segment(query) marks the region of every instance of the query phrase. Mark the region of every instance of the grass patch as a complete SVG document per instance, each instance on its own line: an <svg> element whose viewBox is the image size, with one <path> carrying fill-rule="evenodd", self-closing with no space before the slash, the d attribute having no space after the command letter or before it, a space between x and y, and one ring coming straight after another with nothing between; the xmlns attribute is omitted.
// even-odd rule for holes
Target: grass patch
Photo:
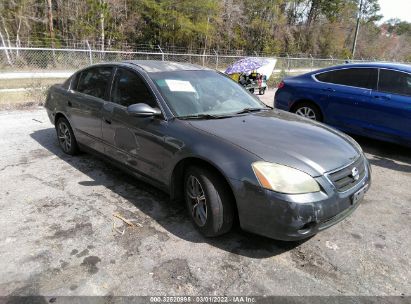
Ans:
<svg viewBox="0 0 411 304"><path fill-rule="evenodd" d="M58 83L62 83L66 80L65 79L59 78L49 78L39 79L30 78L26 79L0 79L0 92L2 88L3 89L10 89L27 88L44 87L48 87L54 84Z"/></svg>
<svg viewBox="0 0 411 304"><path fill-rule="evenodd" d="M41 91L34 92L27 91L23 92L14 92L0 93L0 110L10 110L23 109L32 108L44 105L45 97L45 92Z"/></svg>
<svg viewBox="0 0 411 304"><path fill-rule="evenodd" d="M34 79L30 78L31 79L0 79L0 110L6 110L23 109L32 108L44 105L48 88L55 83L62 83L65 79L57 78ZM11 89L12 91L6 91L1 89ZM24 89L23 91L19 90L17 91L13 91L15 89Z"/></svg>

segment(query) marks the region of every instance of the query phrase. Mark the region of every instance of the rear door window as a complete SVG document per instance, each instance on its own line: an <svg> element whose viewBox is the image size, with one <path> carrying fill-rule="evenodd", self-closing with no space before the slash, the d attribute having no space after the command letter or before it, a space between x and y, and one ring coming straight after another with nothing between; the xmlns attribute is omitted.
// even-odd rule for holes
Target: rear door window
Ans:
<svg viewBox="0 0 411 304"><path fill-rule="evenodd" d="M77 86L77 90L78 92L93 96L98 98L105 99L107 90L110 80L113 67L94 67L96 68L91 68L82 72L80 75Z"/></svg>
<svg viewBox="0 0 411 304"><path fill-rule="evenodd" d="M113 86L111 101L126 107L133 104L139 103L143 103L147 104L153 108L158 107L157 103L153 95L152 95L142 79L136 73L126 69L118 68L116 74Z"/></svg>
<svg viewBox="0 0 411 304"><path fill-rule="evenodd" d="M376 89L378 76L378 70L373 68L349 68L347 69L343 69L326 72L315 75L316 79L322 82L330 83L361 88L372 89Z"/></svg>
<svg viewBox="0 0 411 304"><path fill-rule="evenodd" d="M378 90L381 92L396 94L400 95L411 96L411 75L409 74L397 71L382 69L380 69L380 72Z"/></svg>

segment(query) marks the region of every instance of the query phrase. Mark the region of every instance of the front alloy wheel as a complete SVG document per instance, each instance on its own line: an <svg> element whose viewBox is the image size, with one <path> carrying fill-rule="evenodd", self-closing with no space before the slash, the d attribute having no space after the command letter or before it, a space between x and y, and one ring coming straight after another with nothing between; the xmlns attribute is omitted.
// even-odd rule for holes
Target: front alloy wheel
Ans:
<svg viewBox="0 0 411 304"><path fill-rule="evenodd" d="M222 177L216 172L208 168L197 166L191 166L186 171L184 181L185 202L190 215L195 226L204 236L211 237L220 235L229 231L233 225L234 215L234 201L228 185Z"/></svg>
<svg viewBox="0 0 411 304"><path fill-rule="evenodd" d="M200 183L196 177L190 175L187 180L186 192L187 192L188 199L191 204L190 205L192 218L199 227L203 227L206 223L207 219L207 204L205 194L203 189Z"/></svg>

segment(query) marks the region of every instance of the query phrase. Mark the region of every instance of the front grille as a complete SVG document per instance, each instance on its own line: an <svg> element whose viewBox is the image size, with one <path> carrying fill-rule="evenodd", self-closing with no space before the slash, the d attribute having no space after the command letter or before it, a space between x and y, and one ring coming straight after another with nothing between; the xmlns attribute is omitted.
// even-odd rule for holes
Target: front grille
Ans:
<svg viewBox="0 0 411 304"><path fill-rule="evenodd" d="M365 165L365 161L363 157L361 157L350 165L332 173L328 174L330 180L335 186L339 192L343 192L348 190L353 187L363 179L366 173ZM359 173L359 177L356 181L352 175L352 170L357 167Z"/></svg>

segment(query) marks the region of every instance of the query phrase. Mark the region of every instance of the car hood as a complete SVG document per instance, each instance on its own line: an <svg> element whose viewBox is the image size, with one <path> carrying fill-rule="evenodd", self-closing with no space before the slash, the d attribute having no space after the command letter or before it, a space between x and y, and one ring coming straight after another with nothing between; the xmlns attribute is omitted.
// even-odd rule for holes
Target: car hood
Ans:
<svg viewBox="0 0 411 304"><path fill-rule="evenodd" d="M191 120L190 124L196 128L225 140L250 152L265 161L286 165L303 171L314 177L339 168L352 162L360 155L360 151L349 137L334 129L287 112L275 110L270 110L236 116L228 118L205 120Z"/></svg>

